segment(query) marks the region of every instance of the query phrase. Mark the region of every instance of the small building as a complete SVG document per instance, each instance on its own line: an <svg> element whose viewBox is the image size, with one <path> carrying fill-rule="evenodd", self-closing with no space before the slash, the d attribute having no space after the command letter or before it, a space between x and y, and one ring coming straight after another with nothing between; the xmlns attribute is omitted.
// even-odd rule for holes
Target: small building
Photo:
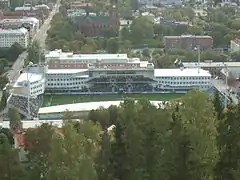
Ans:
<svg viewBox="0 0 240 180"><path fill-rule="evenodd" d="M73 1L75 2L71 2L70 7L72 9L86 9L93 6L92 5L91 3L88 3L80 1Z"/></svg>
<svg viewBox="0 0 240 180"><path fill-rule="evenodd" d="M24 28L19 28L21 29L0 29L0 47L4 48L8 48L12 46L15 42L19 43L23 48L27 48L29 43L29 34L28 30Z"/></svg>
<svg viewBox="0 0 240 180"><path fill-rule="evenodd" d="M24 138L24 134L16 134L13 136L14 140L14 148L18 150L19 160L21 162L27 162L28 160L27 155L28 153L26 149L25 148Z"/></svg>
<svg viewBox="0 0 240 180"><path fill-rule="evenodd" d="M231 40L230 43L230 51L233 52L240 51L240 39L233 39L235 40Z"/></svg>
<svg viewBox="0 0 240 180"><path fill-rule="evenodd" d="M213 43L213 38L210 36L205 36L187 35L182 35L180 36L165 36L164 39L164 44L165 50L171 49L173 48L180 49L184 49L193 50L199 46L200 46L201 51L212 49Z"/></svg>

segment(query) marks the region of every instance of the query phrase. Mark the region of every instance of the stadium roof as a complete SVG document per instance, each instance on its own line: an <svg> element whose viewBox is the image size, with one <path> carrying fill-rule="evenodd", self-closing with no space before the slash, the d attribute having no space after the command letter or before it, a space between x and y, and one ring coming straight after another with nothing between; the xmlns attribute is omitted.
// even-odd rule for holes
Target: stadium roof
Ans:
<svg viewBox="0 0 240 180"><path fill-rule="evenodd" d="M207 71L202 69L201 68L199 72L198 73L198 68L191 68L187 69L155 69L154 72L154 76L157 77L186 77L190 76L188 77L204 76L211 77L211 74Z"/></svg>
<svg viewBox="0 0 240 180"><path fill-rule="evenodd" d="M107 108L111 106L112 105L116 105L116 106L120 105L121 102L124 102L122 101L104 101L102 102L88 102L84 103L68 104L55 106L45 107L39 109L39 114L43 114L58 113L62 113L66 111L77 112L86 111L90 111L96 109L97 109L100 107ZM151 103L157 106L160 104L161 104L162 101L151 101Z"/></svg>
<svg viewBox="0 0 240 180"><path fill-rule="evenodd" d="M61 127L63 123L63 120L34 120L24 121L25 120L21 121L22 123L23 129L34 128L41 125L41 124L46 123L52 124L54 126ZM0 127L5 128L10 128L10 121L4 121L0 122Z"/></svg>
<svg viewBox="0 0 240 180"><path fill-rule="evenodd" d="M215 68L220 67L240 67L240 62L201 62L200 65L200 67L204 68L205 67L213 67L211 68L217 67ZM198 63L196 62L184 62L182 63L184 67L189 68L196 68L198 67Z"/></svg>
<svg viewBox="0 0 240 180"><path fill-rule="evenodd" d="M48 69L47 72L47 74L74 74L84 72L89 70L87 69Z"/></svg>
<svg viewBox="0 0 240 180"><path fill-rule="evenodd" d="M29 83L38 81L42 79L42 75L41 74L31 73L22 73L17 80L14 86L15 86L15 87L20 85L21 87L22 85L18 84L28 80L29 81L31 82Z"/></svg>

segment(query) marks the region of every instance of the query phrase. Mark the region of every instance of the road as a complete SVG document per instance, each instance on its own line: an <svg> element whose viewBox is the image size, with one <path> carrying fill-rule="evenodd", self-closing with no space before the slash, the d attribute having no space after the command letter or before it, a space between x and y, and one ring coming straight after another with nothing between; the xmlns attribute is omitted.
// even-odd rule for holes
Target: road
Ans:
<svg viewBox="0 0 240 180"><path fill-rule="evenodd" d="M60 1L58 0L56 4L51 12L49 16L42 25L36 34L33 38L33 40L38 40L40 44L40 46L43 50L45 47L45 41L47 36L47 32L50 27L50 23L53 17L59 10L60 5ZM24 61L27 57L27 53L25 50L23 53L19 55L19 56L13 65L11 69L11 70L8 71L8 77L10 82L15 82L16 80L19 76L20 72L22 69L24 65Z"/></svg>
<svg viewBox="0 0 240 180"><path fill-rule="evenodd" d="M231 98L233 101L233 103L238 104L238 97L237 99L236 94L229 93L228 89L230 88L225 84L226 83L222 80L212 80L212 83L217 89L225 94L226 94L231 97Z"/></svg>

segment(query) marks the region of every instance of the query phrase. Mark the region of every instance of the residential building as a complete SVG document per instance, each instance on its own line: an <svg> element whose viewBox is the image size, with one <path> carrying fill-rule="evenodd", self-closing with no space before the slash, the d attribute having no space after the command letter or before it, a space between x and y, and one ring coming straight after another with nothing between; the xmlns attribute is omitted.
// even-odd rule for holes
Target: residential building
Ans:
<svg viewBox="0 0 240 180"><path fill-rule="evenodd" d="M7 48L11 47L15 42L19 43L23 48L27 48L29 43L29 34L28 30L24 28L19 28L21 29L0 29L0 47Z"/></svg>
<svg viewBox="0 0 240 180"><path fill-rule="evenodd" d="M86 11L86 15L74 16L72 18L75 24L76 23L77 24L80 31L86 36L94 37L99 36L103 36L108 29L111 28L118 30L120 26L119 19L119 15L117 3L117 0L111 0L111 6L108 14L104 14L98 15L91 13L88 12L90 11Z"/></svg>
<svg viewBox="0 0 240 180"><path fill-rule="evenodd" d="M72 9L85 9L85 10L92 7L92 4L90 3L88 3L80 1L73 1L75 2L71 2L70 7Z"/></svg>
<svg viewBox="0 0 240 180"><path fill-rule="evenodd" d="M27 156L28 154L28 153L25 147L24 138L24 134L17 133L19 134L14 134L13 139L14 137L14 148L18 150L19 160L21 162L27 162L28 160Z"/></svg>
<svg viewBox="0 0 240 180"><path fill-rule="evenodd" d="M0 27L4 29L18 29L22 27L23 27L29 30L29 34L31 38L32 37L36 34L39 29L40 23L39 25L39 20L33 17L25 17L21 19L6 19L0 20Z"/></svg>
<svg viewBox="0 0 240 180"><path fill-rule="evenodd" d="M230 43L230 50L231 52L240 51L240 39L233 39L235 40L231 40Z"/></svg>
<svg viewBox="0 0 240 180"><path fill-rule="evenodd" d="M180 36L165 36L164 39L164 44L165 50L171 49L173 48L178 49L182 49L195 50L199 45L201 50L201 51L208 50L212 48L213 44L213 38L210 36L203 36L187 35L184 35Z"/></svg>

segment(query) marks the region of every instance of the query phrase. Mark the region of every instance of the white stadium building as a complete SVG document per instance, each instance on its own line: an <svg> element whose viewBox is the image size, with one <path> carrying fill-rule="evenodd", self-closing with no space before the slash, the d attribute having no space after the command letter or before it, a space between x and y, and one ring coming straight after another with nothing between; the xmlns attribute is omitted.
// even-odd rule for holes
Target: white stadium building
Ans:
<svg viewBox="0 0 240 180"><path fill-rule="evenodd" d="M76 55L72 53L65 53L60 50L56 50L46 55L45 57L46 65L29 65L20 76L13 87L12 93L8 99L8 108L15 107L23 115L31 119L37 117L42 94L46 93L77 94L85 94L120 93L144 93L183 92L196 88L205 91L211 87L211 75L208 71L198 68L164 69L155 69L153 64L146 61L142 61L138 58L128 58L126 54L80 54Z"/></svg>

